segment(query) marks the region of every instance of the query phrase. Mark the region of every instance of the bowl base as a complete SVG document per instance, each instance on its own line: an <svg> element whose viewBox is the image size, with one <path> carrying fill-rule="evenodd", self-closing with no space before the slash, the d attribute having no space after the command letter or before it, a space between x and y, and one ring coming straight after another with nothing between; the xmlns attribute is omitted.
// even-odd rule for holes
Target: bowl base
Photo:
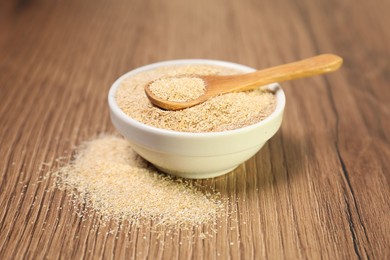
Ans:
<svg viewBox="0 0 390 260"><path fill-rule="evenodd" d="M176 176L182 178L197 179L201 179L212 178L220 176L232 171L238 167L240 165L237 165L231 168L226 169L221 171L213 172L205 172L201 173L197 172L180 172L174 171L167 169L154 165L156 168L165 173Z"/></svg>

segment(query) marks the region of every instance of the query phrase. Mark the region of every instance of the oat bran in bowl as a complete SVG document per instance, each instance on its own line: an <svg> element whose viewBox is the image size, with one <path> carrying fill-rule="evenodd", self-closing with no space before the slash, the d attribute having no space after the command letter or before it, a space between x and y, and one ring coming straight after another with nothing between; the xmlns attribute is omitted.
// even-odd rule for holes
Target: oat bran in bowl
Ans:
<svg viewBox="0 0 390 260"><path fill-rule="evenodd" d="M274 90L274 94L260 89L245 92L224 94L211 99L197 106L177 111L167 111L153 106L147 98L144 92L144 87L147 83L160 78L176 76L187 74L214 74L225 75L252 72L253 68L233 63L213 60L195 59L191 60L175 60L156 63L144 66L129 72L118 79L112 86L109 92L108 100L112 122L118 131L129 140L133 148L138 154L164 172L186 178L206 178L215 177L231 171L258 152L265 142L275 134L281 125L285 103L285 96L283 91L277 83L268 85L267 88Z"/></svg>

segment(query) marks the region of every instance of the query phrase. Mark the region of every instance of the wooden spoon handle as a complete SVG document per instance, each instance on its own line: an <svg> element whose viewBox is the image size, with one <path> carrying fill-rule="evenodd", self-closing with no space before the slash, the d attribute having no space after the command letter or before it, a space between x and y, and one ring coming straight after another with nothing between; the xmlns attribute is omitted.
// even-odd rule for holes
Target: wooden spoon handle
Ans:
<svg viewBox="0 0 390 260"><path fill-rule="evenodd" d="M224 86L230 90L224 92L243 91L253 89L260 86L275 82L281 82L294 79L302 78L334 71L340 67L342 63L342 58L336 55L330 54L323 54L298 61L261 70L255 72L242 75L233 76L228 79L224 80Z"/></svg>

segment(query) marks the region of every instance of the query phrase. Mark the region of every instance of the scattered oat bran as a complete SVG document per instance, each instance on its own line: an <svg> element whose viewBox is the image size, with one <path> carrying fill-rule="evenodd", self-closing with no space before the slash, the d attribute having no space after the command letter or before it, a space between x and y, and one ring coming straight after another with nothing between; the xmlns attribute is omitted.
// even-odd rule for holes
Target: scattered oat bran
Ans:
<svg viewBox="0 0 390 260"><path fill-rule="evenodd" d="M215 223L217 217L223 214L224 204L217 193L202 192L193 182L181 179L177 179L161 174L135 153L125 139L113 136L103 136L85 143L79 148L74 160L70 164L59 169L56 173L56 186L61 189L68 190L74 198L80 205L87 201L87 206L100 214L104 220L127 221L136 225L153 222L155 226L182 227L189 227Z"/></svg>
<svg viewBox="0 0 390 260"><path fill-rule="evenodd" d="M159 128L185 132L218 132L240 128L259 122L271 114L274 110L276 106L276 100L273 94L259 89L243 92L225 94L214 97L203 103L196 106L176 111L167 111L154 106L149 101L144 92L144 86L148 83L164 77L171 77L194 74L201 75L230 75L240 73L239 71L217 66L203 65L189 65L185 66L173 66L163 67L139 73L123 80L116 93L116 100L119 107L128 115L139 122Z"/></svg>
<svg viewBox="0 0 390 260"><path fill-rule="evenodd" d="M158 97L164 100L178 102L184 102L196 99L205 93L205 84L203 80L199 78L195 77L184 77L174 77L162 78L155 81L150 84L149 88L152 93Z"/></svg>

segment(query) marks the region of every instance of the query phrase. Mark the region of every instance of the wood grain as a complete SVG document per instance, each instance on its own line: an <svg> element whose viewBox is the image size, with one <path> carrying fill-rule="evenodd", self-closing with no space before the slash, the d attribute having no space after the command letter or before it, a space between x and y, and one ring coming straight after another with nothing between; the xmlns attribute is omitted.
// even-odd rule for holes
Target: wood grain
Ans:
<svg viewBox="0 0 390 260"><path fill-rule="evenodd" d="M383 0L362 1L311 0L239 1L228 0L200 1L85 0L81 1L13 0L0 2L0 250L0 259L146 259L260 259L390 259L390 106L390 30L390 2ZM309 57L321 53L335 53L344 58L344 65L338 73L284 83L287 105L282 128L257 155L226 176L199 182L212 186L231 199L230 208L236 212L230 219L222 220L216 236L205 239L189 239L182 234L158 238L147 225L139 230L130 225L119 227L112 223L108 226L99 225L98 216L80 218L75 211L66 192L52 189L52 178L43 178L59 165L55 158L62 157L63 162L70 160L74 146L101 133L116 133L110 122L106 101L108 89L117 77L136 67L161 60L185 58L205 58L232 61L260 69Z"/></svg>

